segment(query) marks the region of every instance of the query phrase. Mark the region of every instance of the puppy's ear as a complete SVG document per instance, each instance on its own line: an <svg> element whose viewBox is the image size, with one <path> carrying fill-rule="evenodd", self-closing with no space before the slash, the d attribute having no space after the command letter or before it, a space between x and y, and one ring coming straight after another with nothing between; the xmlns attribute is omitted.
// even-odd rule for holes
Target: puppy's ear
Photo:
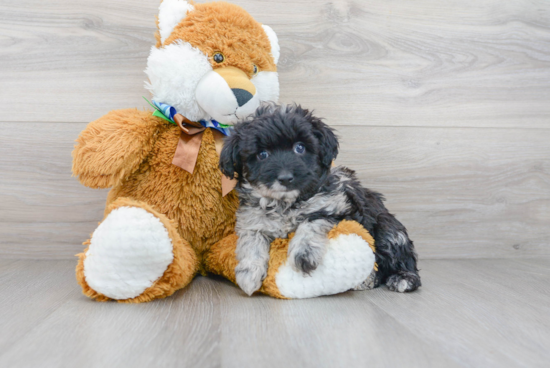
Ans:
<svg viewBox="0 0 550 368"><path fill-rule="evenodd" d="M319 141L319 154L321 159L321 163L326 167L330 167L332 163L336 158L338 154L339 143L333 129L319 119L313 116L309 112L309 120L313 127L313 133Z"/></svg>
<svg viewBox="0 0 550 368"><path fill-rule="evenodd" d="M220 169L224 175L230 178L234 178L236 173L238 174L239 178L242 177L242 163L239 152L240 150L240 139L238 134L239 133L235 132L224 140L224 145L220 155L220 159L219 164Z"/></svg>

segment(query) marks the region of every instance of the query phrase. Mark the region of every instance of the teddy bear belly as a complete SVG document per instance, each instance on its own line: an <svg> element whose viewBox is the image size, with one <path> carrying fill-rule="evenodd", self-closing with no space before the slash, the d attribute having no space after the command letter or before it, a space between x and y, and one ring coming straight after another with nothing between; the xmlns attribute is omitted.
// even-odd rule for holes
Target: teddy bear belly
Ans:
<svg viewBox="0 0 550 368"><path fill-rule="evenodd" d="M234 190L223 198L221 192L221 173L218 167L219 158L215 148L215 144L213 136L209 128L204 132L196 164L192 174L172 164L172 161L180 132L170 127L159 134L157 141L148 159L142 164L140 168L125 181L111 190L106 205L121 197L126 197L147 203L176 223L179 231L182 236L196 251L200 255L213 244L234 231L235 219L235 213L238 206L238 197Z"/></svg>
<svg viewBox="0 0 550 368"><path fill-rule="evenodd" d="M234 191L222 198L220 193L212 188L191 185L189 180L178 189L165 190L162 194L152 189L159 186L154 182L138 191L132 189L125 186L113 189L113 195L109 195L108 202L109 203L121 197L129 198L146 203L165 215L177 225L180 235L194 248L198 255L202 254L212 245L234 231L235 221L235 212L239 201Z"/></svg>

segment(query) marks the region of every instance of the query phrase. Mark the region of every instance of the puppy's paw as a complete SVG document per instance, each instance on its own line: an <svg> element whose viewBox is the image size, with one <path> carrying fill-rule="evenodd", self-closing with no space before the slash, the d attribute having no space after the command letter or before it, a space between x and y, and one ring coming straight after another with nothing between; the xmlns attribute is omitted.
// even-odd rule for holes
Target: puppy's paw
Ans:
<svg viewBox="0 0 550 368"><path fill-rule="evenodd" d="M386 281L386 285L389 290L399 292L410 292L415 290L422 285L421 283L419 275L411 272L400 272L400 273L389 276Z"/></svg>
<svg viewBox="0 0 550 368"><path fill-rule="evenodd" d="M267 274L267 266L260 265L256 263L251 262L241 261L235 269L236 278L236 282L241 289L250 296L261 287L262 283L265 278Z"/></svg>
<svg viewBox="0 0 550 368"><path fill-rule="evenodd" d="M294 247L287 257L291 265L295 270L303 273L309 275L318 267L322 260L323 254L321 249L312 247L308 245L304 246Z"/></svg>
<svg viewBox="0 0 550 368"><path fill-rule="evenodd" d="M373 270L367 279L360 284L356 286L353 290L359 291L366 290L370 290L375 288L376 272L377 271Z"/></svg>

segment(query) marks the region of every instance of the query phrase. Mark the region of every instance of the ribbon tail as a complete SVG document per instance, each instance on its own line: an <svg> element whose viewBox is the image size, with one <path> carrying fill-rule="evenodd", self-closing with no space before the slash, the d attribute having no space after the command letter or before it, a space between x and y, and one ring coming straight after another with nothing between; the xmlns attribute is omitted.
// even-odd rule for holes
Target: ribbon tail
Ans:
<svg viewBox="0 0 550 368"><path fill-rule="evenodd" d="M222 197L224 197L234 189L237 183L237 179L232 179L222 174L221 180L222 188Z"/></svg>
<svg viewBox="0 0 550 368"><path fill-rule="evenodd" d="M237 179L232 179L222 174L221 176L222 196L223 198L234 189L237 183ZM223 145L224 138L223 134L216 130L212 130L214 136L215 142L216 151L219 158Z"/></svg>
<svg viewBox="0 0 550 368"><path fill-rule="evenodd" d="M202 139L203 132L198 133L193 135L189 135L183 132L180 135L180 136L174 157L172 163L173 164L192 174L194 170L198 156L199 151Z"/></svg>
<svg viewBox="0 0 550 368"><path fill-rule="evenodd" d="M192 174L196 165L204 131L204 127L199 128L194 126L190 126L184 125L182 119L178 117L179 114L175 116L175 120L182 130L180 135L175 154L172 161L173 164ZM221 179L222 196L224 197L234 189L237 183L237 179L232 179L222 174ZM220 155L223 145L223 134L213 129L212 131L214 135L216 152Z"/></svg>

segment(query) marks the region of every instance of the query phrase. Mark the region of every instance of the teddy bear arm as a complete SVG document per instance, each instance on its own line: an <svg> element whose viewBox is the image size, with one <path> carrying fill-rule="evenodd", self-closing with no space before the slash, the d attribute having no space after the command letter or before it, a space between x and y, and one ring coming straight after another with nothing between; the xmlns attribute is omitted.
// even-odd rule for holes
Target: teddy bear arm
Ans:
<svg viewBox="0 0 550 368"><path fill-rule="evenodd" d="M106 188L114 186L135 171L151 151L155 141L160 123L160 119L153 117L151 112L134 109L114 110L99 119L90 123L78 137L73 152L73 175L78 177L82 184L94 188Z"/></svg>

